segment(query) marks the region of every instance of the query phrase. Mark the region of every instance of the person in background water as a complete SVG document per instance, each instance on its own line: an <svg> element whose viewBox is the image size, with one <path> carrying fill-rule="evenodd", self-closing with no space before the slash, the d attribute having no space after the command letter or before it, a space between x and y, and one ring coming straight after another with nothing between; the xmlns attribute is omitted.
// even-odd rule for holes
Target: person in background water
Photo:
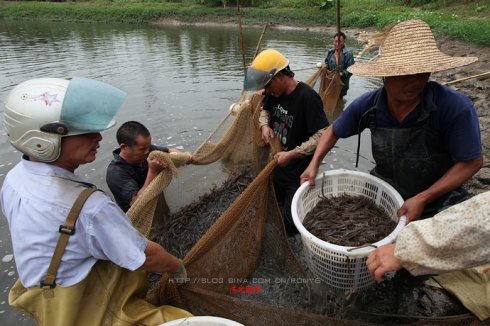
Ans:
<svg viewBox="0 0 490 326"><path fill-rule="evenodd" d="M94 161L102 138L101 133L115 124L114 117L127 94L108 84L85 78L76 77L70 80L58 78L42 78L29 80L16 86L7 97L4 113L5 130L10 143L23 154L22 160L6 175L0 194L0 204L9 224L15 260L19 278L9 294L9 304L36 319L39 325L107 325L119 322L126 324L155 324L192 315L186 311L168 306L154 307L142 299L147 289L146 274L138 269L160 273L170 273L177 279L186 278L186 272L181 260L170 254L160 245L147 239L134 228L125 213L103 192L97 191L90 195L82 207L73 228L63 225L68 224L67 217L75 201L84 189L96 187L75 174L77 167ZM62 241L63 235L68 235L66 246L56 250ZM59 266L52 270L60 258Z"/></svg>
<svg viewBox="0 0 490 326"><path fill-rule="evenodd" d="M167 152L181 152L177 149L157 146L152 144L152 138L148 129L142 124L136 121L129 121L122 124L117 131L116 136L119 147L113 151L114 158L110 163L106 172L106 181L113 195L116 202L126 213L136 200L143 192L157 175L162 171L164 167L158 159L153 159L147 158L150 152L156 150ZM192 153L186 151L190 163L193 160Z"/></svg>
<svg viewBox="0 0 490 326"><path fill-rule="evenodd" d="M355 63L354 57L352 53L345 45L346 36L343 32L339 32L334 35L333 40L333 48L328 51L325 59L325 63L328 71L330 73L338 71L341 79L344 85L338 98L341 99L346 95L349 88L349 84L352 74L346 69Z"/></svg>
<svg viewBox="0 0 490 326"><path fill-rule="evenodd" d="M408 222L421 218L429 217L446 208L468 198L468 194L461 186L482 167L483 161L478 117L474 106L466 96L448 87L429 80L430 73L468 65L478 59L471 57L450 57L439 50L429 26L421 20L409 20L399 23L390 29L381 47L381 54L375 59L365 63L357 63L348 68L354 75L383 77L384 86L364 94L353 101L327 130L320 140L310 164L301 176L301 183L308 181L313 187L321 160L333 147L339 138L346 138L357 134L359 146L361 133L366 127L371 130L372 155L376 165L371 173L392 185L406 201L398 211L398 216L406 215Z"/></svg>
<svg viewBox="0 0 490 326"><path fill-rule="evenodd" d="M268 144L273 138L277 137L282 147L281 151L275 154L278 165L273 173L273 180L276 196L282 210L286 230L289 235L299 233L292 220L291 207L292 199L295 192L299 187L299 177L310 161L319 139L327 126L328 122L324 112L322 100L315 90L304 83L295 80L294 75L289 66L289 60L279 51L272 49L267 49L258 54L248 69L244 82L244 90L264 90L264 100L262 109L260 113L259 124L262 140Z"/></svg>

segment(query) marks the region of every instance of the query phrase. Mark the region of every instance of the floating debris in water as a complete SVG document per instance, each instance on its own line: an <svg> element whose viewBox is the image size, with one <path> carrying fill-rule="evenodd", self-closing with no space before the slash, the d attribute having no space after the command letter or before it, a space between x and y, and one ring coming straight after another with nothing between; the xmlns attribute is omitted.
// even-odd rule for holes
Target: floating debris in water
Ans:
<svg viewBox="0 0 490 326"><path fill-rule="evenodd" d="M11 262L13 259L13 254L9 254L5 255L2 259L2 262Z"/></svg>

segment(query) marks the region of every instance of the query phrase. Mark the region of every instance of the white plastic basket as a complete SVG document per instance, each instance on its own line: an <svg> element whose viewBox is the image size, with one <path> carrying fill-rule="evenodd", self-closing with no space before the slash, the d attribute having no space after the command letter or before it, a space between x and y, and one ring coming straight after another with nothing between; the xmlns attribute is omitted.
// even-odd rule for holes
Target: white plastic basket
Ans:
<svg viewBox="0 0 490 326"><path fill-rule="evenodd" d="M394 242L397 236L404 226L407 218L403 215L399 220L395 229L385 238L369 246L364 246L359 248L336 245L322 240L313 235L304 227L302 223L306 215L321 200L323 180L323 194L328 197L345 194L355 196L363 196L374 201L374 203L386 212L394 221L398 220L397 211L403 203L403 199L393 187L384 181L367 173L339 169L322 173L316 176L314 188L310 188L308 182L301 185L294 195L291 208L293 221L300 233L308 264L313 274L332 287L346 291L355 291L366 287L374 282L366 266L367 255L377 247Z"/></svg>
<svg viewBox="0 0 490 326"><path fill-rule="evenodd" d="M242 324L225 318L210 316L195 316L191 317L187 317L167 322L163 324L160 324L160 326L219 326L245 326Z"/></svg>

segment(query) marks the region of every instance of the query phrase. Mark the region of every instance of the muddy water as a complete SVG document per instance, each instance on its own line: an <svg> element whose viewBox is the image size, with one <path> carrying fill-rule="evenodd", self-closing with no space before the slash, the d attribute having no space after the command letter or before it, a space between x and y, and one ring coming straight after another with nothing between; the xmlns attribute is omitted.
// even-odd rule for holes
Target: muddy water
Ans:
<svg viewBox="0 0 490 326"><path fill-rule="evenodd" d="M3 113L4 102L9 91L17 84L27 79L41 77L67 77L80 76L97 79L114 85L126 91L129 95L117 116L118 124L128 120L137 120L145 124L152 132L154 143L172 146L188 151L194 151L227 113L228 107L239 98L243 79L242 57L240 51L239 34L236 27L196 27L186 26L158 27L130 25L0 21L0 113ZM299 80L304 80L312 74L316 63L322 61L331 38L316 32L268 29L261 47L274 47L287 55ZM193 201L206 190L225 179L225 175L217 164L190 169L184 168L179 177L170 187L167 196L171 209L176 209ZM1 255L0 283L3 290L0 294L0 324L32 324L29 320L12 311L7 302L8 291L17 277L7 224L4 217L0 215L0 247ZM116 127L105 132L96 162L78 169L78 173L105 190L105 170L112 156L111 152L116 146L115 135ZM322 169L346 168L354 170L356 139L339 140L338 145L328 156ZM20 159L20 154L9 145L2 124L0 128L0 183L8 172ZM367 90L379 86L380 80L352 77L350 90L346 97L346 104ZM262 29L247 29L244 34L247 60L251 59ZM367 171L372 167L368 137L363 136L360 166L360 171Z"/></svg>

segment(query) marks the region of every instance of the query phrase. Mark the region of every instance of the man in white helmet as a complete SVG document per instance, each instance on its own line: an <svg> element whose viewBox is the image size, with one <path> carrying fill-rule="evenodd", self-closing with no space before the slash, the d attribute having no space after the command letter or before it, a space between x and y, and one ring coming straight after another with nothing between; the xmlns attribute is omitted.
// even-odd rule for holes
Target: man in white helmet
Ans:
<svg viewBox="0 0 490 326"><path fill-rule="evenodd" d="M305 83L296 81L294 75L289 66L289 60L277 50L268 49L261 52L253 61L247 72L244 82L244 90L264 90L264 99L259 121L261 136L265 143L269 143L273 138L278 137L282 148L275 156L279 166L274 170L273 179L276 197L281 206L285 225L287 233L291 235L298 232L292 220L291 205L294 194L299 187L300 175L308 165L314 152L319 139L328 125L327 119L323 109L323 103L318 93Z"/></svg>
<svg viewBox="0 0 490 326"><path fill-rule="evenodd" d="M19 279L9 293L9 304L34 318L41 325L159 324L168 320L189 316L189 312L173 307L155 307L144 301L146 279L144 271L136 271L141 268L148 271L163 273L167 272L178 278L185 278L185 269L179 259L170 254L158 244L148 240L136 230L122 210L103 192L97 191L90 195L82 207L72 228L67 217L76 200L84 189L95 187L76 176L75 171L80 165L94 161L102 138L100 132L115 125L114 117L127 94L112 86L91 79L75 78L69 80L54 78L38 78L21 83L10 92L6 101L4 116L5 131L12 145L24 154L21 161L6 176L0 194L3 213L8 220Z"/></svg>

